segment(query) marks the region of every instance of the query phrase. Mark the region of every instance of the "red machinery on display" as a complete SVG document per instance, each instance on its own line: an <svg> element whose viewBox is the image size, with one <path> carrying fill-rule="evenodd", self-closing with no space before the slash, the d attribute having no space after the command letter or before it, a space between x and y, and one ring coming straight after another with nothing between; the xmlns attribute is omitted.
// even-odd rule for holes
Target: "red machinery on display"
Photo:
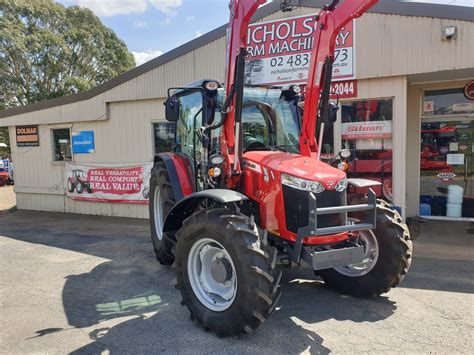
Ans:
<svg viewBox="0 0 474 355"><path fill-rule="evenodd" d="M177 287L194 320L221 336L251 332L264 322L276 307L280 293L281 263L308 266L330 286L343 293L359 296L379 295L398 285L410 266L412 248L408 230L398 213L377 199L372 190L355 205L346 205L347 186L368 187L378 184L364 179L347 179L344 171L337 168L340 161L347 157L347 151L341 151L328 165L320 160L320 148L325 124L335 122L338 107L329 101L336 35L349 21L359 17L378 1L374 0L342 1L334 0L317 14L312 55L305 97L300 96L299 86L270 87L244 87L247 30L253 14L266 0L232 0L230 6L231 15L229 24L225 89L215 80L204 80L168 90L169 97L165 104L167 121L176 122L176 152L157 154L150 182L150 216L153 246L158 260L164 264L176 263ZM292 1L286 0L281 3L282 12L293 10ZM315 135L317 118L322 123L319 145ZM300 107L304 98L304 112Z"/></svg>

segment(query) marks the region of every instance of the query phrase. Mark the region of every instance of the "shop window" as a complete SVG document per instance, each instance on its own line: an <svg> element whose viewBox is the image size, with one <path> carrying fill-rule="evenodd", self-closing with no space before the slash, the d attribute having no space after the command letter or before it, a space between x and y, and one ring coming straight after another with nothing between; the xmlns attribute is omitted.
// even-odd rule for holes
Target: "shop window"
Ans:
<svg viewBox="0 0 474 355"><path fill-rule="evenodd" d="M352 154L349 164L348 176L354 178L366 178L381 182L382 186L376 186L374 189L378 196L391 202L392 198L392 129L393 111L391 99L382 99L378 100L368 100L351 102L342 104L342 144L343 148L350 149ZM362 190L356 192L365 193L366 191Z"/></svg>
<svg viewBox="0 0 474 355"><path fill-rule="evenodd" d="M71 145L71 137L69 128L63 129L52 129L53 143L53 161L68 161L72 160Z"/></svg>
<svg viewBox="0 0 474 355"><path fill-rule="evenodd" d="M167 152L171 152L174 150L175 124L168 122L153 123L154 137L154 141L155 153Z"/></svg>
<svg viewBox="0 0 474 355"><path fill-rule="evenodd" d="M420 216L439 216L455 218L465 217L474 218L474 119L467 118L462 120L454 118L448 120L422 121L421 128L420 169Z"/></svg>
<svg viewBox="0 0 474 355"><path fill-rule="evenodd" d="M459 115L474 114L474 105L473 101L466 98L463 92L463 88L458 88L456 89L448 89L428 91L425 92L423 108L423 116L428 117L446 115Z"/></svg>

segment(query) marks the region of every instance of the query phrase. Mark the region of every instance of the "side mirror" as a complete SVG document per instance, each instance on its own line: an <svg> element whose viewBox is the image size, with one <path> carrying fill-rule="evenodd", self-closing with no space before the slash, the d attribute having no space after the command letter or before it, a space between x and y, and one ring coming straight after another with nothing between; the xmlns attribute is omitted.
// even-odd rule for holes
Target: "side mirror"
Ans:
<svg viewBox="0 0 474 355"><path fill-rule="evenodd" d="M329 102L328 113L328 123L333 123L337 121L337 113L339 109L338 105L332 102L330 104Z"/></svg>
<svg viewBox="0 0 474 355"><path fill-rule="evenodd" d="M171 97L166 100L164 104L165 106L165 116L167 121L172 122L176 122L179 120L180 112L180 103L178 99L174 97Z"/></svg>

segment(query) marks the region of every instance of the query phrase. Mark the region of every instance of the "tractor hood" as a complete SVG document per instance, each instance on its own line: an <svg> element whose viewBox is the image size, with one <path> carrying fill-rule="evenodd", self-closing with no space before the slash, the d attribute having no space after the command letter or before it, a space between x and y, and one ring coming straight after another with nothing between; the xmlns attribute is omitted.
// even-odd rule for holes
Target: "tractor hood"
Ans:
<svg viewBox="0 0 474 355"><path fill-rule="evenodd" d="M254 151L244 153L244 166L253 170L263 170L264 167L268 170L268 174L275 174L279 175L283 173L307 180L321 182L327 190L332 190L338 182L347 176L344 172L314 158L282 152Z"/></svg>

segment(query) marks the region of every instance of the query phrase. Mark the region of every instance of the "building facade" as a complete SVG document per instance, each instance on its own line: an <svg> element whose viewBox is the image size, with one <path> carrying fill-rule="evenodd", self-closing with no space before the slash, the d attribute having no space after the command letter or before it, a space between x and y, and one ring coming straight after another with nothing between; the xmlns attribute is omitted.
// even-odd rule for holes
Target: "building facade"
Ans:
<svg viewBox="0 0 474 355"><path fill-rule="evenodd" d="M473 163L474 135L474 102L469 97L471 86L467 85L474 77L474 8L437 5L387 2L379 5L355 22L354 53L354 79L356 90L350 95L340 95L339 119L324 139L326 153L336 152L343 148L349 148L355 153L348 175L370 177L383 182L379 194L400 208L405 216L425 215L441 217L474 218ZM169 150L173 130L165 120L163 103L167 96L167 89L205 78L224 81L226 45L226 26L223 26L87 92L0 112L0 125L9 127L15 173L15 188L18 209L148 218L148 207L144 205L73 201L66 196L65 161L70 160L80 164L136 164L152 161L156 151ZM254 18L256 24L319 12L312 1L301 0L302 7L288 15L279 11L277 4L270 4L260 9ZM89 154L74 154L70 147L72 133L94 131L94 150ZM21 145L17 128L36 126L39 145ZM462 193L461 212L448 213L450 193ZM373 136L364 131L372 129L381 131ZM462 186L462 192L456 191L451 185Z"/></svg>

